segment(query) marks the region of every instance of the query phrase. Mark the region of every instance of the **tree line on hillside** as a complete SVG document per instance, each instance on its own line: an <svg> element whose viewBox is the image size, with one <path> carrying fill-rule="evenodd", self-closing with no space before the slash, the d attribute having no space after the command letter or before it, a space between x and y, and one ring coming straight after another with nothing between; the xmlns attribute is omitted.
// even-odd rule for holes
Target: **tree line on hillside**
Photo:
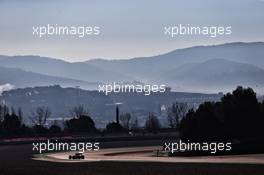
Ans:
<svg viewBox="0 0 264 175"><path fill-rule="evenodd" d="M167 118L168 124L167 128L170 128L170 131L175 131L179 132L182 139L203 141L204 140L222 140L247 138L258 137L264 137L263 127L264 121L264 102L260 103L257 99L256 94L251 88L238 87L236 90L223 96L219 102L204 102L195 110L186 103L173 103L167 110ZM150 112L143 125L136 118L132 118L131 113L124 113L119 116L119 110L117 105L117 115L116 121L108 123L104 130L97 129L95 123L87 110L84 106L80 105L72 108L69 112L70 119L65 121L63 126L59 125L56 121L47 127L47 121L51 116L51 110L47 107L39 107L34 110L29 118L31 119L32 126L26 126L23 121L23 113L21 107L17 110L8 107L4 105L0 105L0 137L38 136L42 135L82 133L87 134L123 133L127 133L134 131L157 133L163 129L158 117Z"/></svg>

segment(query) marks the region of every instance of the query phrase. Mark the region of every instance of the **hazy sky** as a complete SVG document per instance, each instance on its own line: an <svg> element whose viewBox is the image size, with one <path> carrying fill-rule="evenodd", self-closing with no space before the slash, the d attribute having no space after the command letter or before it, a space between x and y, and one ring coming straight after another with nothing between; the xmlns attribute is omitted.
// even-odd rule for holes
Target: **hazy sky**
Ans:
<svg viewBox="0 0 264 175"><path fill-rule="evenodd" d="M237 41L264 41L264 0L155 0L42 0L0 0L0 55L37 55L54 57L71 61L76 61L85 60L93 58L104 58L108 59L117 58L128 58L142 56L149 56L167 52L175 49L197 45L203 45L214 44ZM180 24L186 24L203 26L210 25L215 25L232 26L233 35L214 38L206 37L180 37L171 39L164 35L163 27L167 25L177 25ZM32 35L32 27L37 26L48 25L46 24L69 25L79 26L86 25L93 25L100 26L101 36L94 37L78 38L69 36L64 37L38 38Z"/></svg>

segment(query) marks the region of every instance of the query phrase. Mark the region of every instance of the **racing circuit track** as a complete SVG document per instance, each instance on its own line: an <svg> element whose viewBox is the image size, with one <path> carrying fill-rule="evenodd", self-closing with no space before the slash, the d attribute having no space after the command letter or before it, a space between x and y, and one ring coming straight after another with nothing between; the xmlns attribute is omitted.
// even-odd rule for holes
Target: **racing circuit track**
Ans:
<svg viewBox="0 0 264 175"><path fill-rule="evenodd" d="M69 155L73 155L74 152L51 153L43 157L33 158L36 160L40 160L56 162L88 162L109 161L124 161L128 162L132 161L137 162L159 162L182 163L228 163L251 164L264 164L264 154L239 155L217 156L213 156L177 157L157 156L158 153L157 150L162 150L162 147L156 146L146 146L144 147L134 147L112 148L102 149L98 151L94 151L84 152L85 158L84 160L69 160Z"/></svg>
<svg viewBox="0 0 264 175"><path fill-rule="evenodd" d="M193 158L183 157L174 158L158 157L160 158L155 157L155 151L160 147L155 146L161 144L156 141L145 141L144 142L140 141L124 141L120 142L114 141L104 143L103 148L97 152L91 152L85 153L87 159L82 161L72 161L68 160L68 155L73 153L66 152L56 153L51 153L46 156L39 156L35 157L36 153L32 151L32 144L8 145L0 145L0 175L28 175L32 174L43 175L97 175L147 175L151 174L156 175L180 175L184 174L193 175L221 175L225 174L232 175L263 175L264 173L263 155L251 155L224 157L197 157Z"/></svg>

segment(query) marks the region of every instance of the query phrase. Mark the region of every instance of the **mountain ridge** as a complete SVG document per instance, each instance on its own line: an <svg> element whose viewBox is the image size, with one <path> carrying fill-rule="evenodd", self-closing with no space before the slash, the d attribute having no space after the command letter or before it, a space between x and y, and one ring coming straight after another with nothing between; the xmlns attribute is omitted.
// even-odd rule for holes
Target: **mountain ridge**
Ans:
<svg viewBox="0 0 264 175"><path fill-rule="evenodd" d="M54 85L59 84L64 87L72 87L73 85L78 86L85 88L89 87L93 87L97 86L97 84L68 78L63 78L54 76L50 76L36 73L29 71L25 71L19 68L9 68L0 66L0 75L4 75L5 76L0 76L0 85L6 84L10 84L14 86L16 87L14 88L21 88L30 87L41 86Z"/></svg>
<svg viewBox="0 0 264 175"><path fill-rule="evenodd" d="M164 75L159 77L161 82L165 82L175 86L192 87L199 87L204 90L210 87L213 89L224 89L221 91L229 91L230 88L240 85L253 87L259 91L263 91L261 92L264 93L262 88L264 85L264 69L258 67L250 64L236 62L223 59L211 59L213 60L208 60L204 62L200 63L193 64L189 66L185 66L181 69L169 70L171 71L164 74ZM201 91L204 92L211 92L209 91Z"/></svg>
<svg viewBox="0 0 264 175"><path fill-rule="evenodd" d="M91 65L80 63L71 63L61 60L47 57L33 56L14 56L12 57L5 57L2 59L0 59L0 65L11 68L19 68L24 70L33 72L45 75L54 76L58 76L64 78L69 78L83 81L94 82L107 81L118 80L118 81L129 78L119 73L114 72L105 70Z"/></svg>
<svg viewBox="0 0 264 175"><path fill-rule="evenodd" d="M213 77L217 70L226 74L218 75L217 79L221 79L223 84L216 84L220 87L233 87L233 82L241 83L240 85L247 85L251 77L253 85L262 85L262 80L259 75L264 76L262 70L258 72L252 70L264 69L264 42L234 42L215 45L203 45L180 49L177 49L167 53L149 57L139 57L126 60L115 60L95 59L83 62L75 62L71 63L66 61L47 57L33 56L0 56L0 65L3 66L13 68L19 68L24 70L46 75L72 79L89 82L102 83L106 84L114 82L128 82L139 81L146 84L161 83L166 83L166 73L171 79L167 85L169 86L177 84L180 81L171 77L181 76L181 81L191 80L191 76L187 74L178 75L180 71L197 64L201 64L209 60L225 60L226 66L223 66L218 70L217 64L214 64L212 70L207 68L213 65L208 64L207 66L203 65L203 69L209 71L208 73L211 77L206 78L207 74L203 74L203 78L198 78L199 72L194 73L192 80L196 77L196 81L199 81L205 85L201 87L197 87L196 93L205 88L203 87L216 78ZM237 69L236 73L231 73L227 74L226 68L232 64ZM228 84L224 82L225 77L229 78ZM219 91L214 86L211 90ZM248 72L242 69L250 68ZM183 87L180 89L187 89L190 87ZM192 86L190 81L187 85ZM248 77L247 79L242 77L242 73L244 77ZM232 76L233 80L230 79Z"/></svg>
<svg viewBox="0 0 264 175"><path fill-rule="evenodd" d="M181 49L177 49L168 53L151 57L134 58L126 61L122 60L115 60L111 61L107 60L90 60L85 63L99 67L104 67L110 70L115 69L119 70L119 73L125 74L129 76L135 72L136 77L140 77L144 79L148 79L153 76L157 76L161 71L165 71L176 68L182 65L187 63L198 62L202 62L211 59L218 59L220 58L239 62L252 64L264 68L264 42L255 42L249 43L238 42L234 43L227 43L219 45L201 46L196 46L188 48ZM147 71L144 69L148 69Z"/></svg>

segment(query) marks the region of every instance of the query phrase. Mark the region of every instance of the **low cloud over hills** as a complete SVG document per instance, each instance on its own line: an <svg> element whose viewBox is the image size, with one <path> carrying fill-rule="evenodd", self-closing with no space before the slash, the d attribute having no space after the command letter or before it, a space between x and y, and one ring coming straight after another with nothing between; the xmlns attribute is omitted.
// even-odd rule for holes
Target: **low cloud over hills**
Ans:
<svg viewBox="0 0 264 175"><path fill-rule="evenodd" d="M255 88L258 93L263 93L264 75L264 43L260 42L246 43L238 42L219 45L207 46L199 46L182 49L178 49L168 53L152 57L136 58L125 60L108 60L98 59L90 60L85 62L71 63L64 61L45 57L31 56L0 56L0 66L8 68L17 68L21 71L31 71L23 74L31 79L40 80L35 83L28 83L29 87L37 84L42 85L44 80L45 85L55 82L61 85L66 84L70 86L75 86L81 83L109 83L114 81L119 82L131 82L135 80L147 83L164 83L169 86L171 86L176 90L202 92L208 92L229 91L233 89L238 85L249 86ZM12 84L12 77L7 78L8 72L0 74L1 83L8 83ZM12 75L19 74L19 70L15 69L11 69ZM15 84L25 87L26 83L22 84L22 79ZM87 90L92 88L86 85ZM42 76L53 76L48 78ZM37 74L41 78L36 78Z"/></svg>

